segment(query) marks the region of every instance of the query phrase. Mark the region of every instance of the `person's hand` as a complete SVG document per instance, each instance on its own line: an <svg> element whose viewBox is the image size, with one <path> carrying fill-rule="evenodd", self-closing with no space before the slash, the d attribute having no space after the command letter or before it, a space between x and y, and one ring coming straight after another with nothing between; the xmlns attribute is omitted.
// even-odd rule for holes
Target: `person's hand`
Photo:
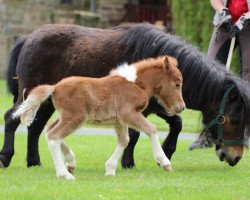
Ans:
<svg viewBox="0 0 250 200"><path fill-rule="evenodd" d="M232 25L232 18L230 13L228 9L227 8L223 8L220 12L219 10L219 22L217 26L219 28L223 28L229 31L231 29Z"/></svg>
<svg viewBox="0 0 250 200"><path fill-rule="evenodd" d="M245 14L243 14L238 20L235 24L231 29L229 33L230 37L231 38L232 38L237 34L243 29L247 26L250 21L250 18Z"/></svg>

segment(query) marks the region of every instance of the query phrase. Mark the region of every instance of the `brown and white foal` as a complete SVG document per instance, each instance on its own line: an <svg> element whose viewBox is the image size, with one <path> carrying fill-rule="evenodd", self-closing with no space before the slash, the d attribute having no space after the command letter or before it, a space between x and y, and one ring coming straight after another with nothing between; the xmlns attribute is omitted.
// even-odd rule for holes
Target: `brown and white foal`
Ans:
<svg viewBox="0 0 250 200"><path fill-rule="evenodd" d="M149 122L141 113L147 106L150 98L154 96L169 114L173 115L180 112L186 107L182 97L182 76L177 67L177 63L176 59L167 56L163 56L153 59L148 59L129 65L125 64L112 71L109 76L101 78L73 77L66 78L54 85L42 85L37 87L32 90L27 98L18 108L13 115L13 117L20 117L22 122L29 126L34 119L37 111L42 103L51 96L54 105L59 114L59 118L48 127L46 135L47 142L52 155L56 170L57 176L67 179L74 179L74 176L70 173L75 167L75 157L72 151L64 141L64 138L70 134L82 124L88 121L110 124L114 126L118 139L118 144L113 154L107 161L105 165L106 169L106 175L115 175L116 168L118 160L129 141L128 132L128 126L140 130L147 134L151 141L153 150L154 158L165 170L170 171L172 170L170 161L165 155L158 140L157 131L155 125ZM64 165L63 156L66 163Z"/></svg>

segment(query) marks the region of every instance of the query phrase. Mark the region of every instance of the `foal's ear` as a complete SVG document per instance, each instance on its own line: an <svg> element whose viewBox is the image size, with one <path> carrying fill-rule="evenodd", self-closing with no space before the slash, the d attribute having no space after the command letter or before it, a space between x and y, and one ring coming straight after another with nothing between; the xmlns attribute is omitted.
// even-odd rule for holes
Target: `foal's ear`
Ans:
<svg viewBox="0 0 250 200"><path fill-rule="evenodd" d="M171 63L168 56L166 56L164 60L163 67L166 71L166 72L171 71Z"/></svg>

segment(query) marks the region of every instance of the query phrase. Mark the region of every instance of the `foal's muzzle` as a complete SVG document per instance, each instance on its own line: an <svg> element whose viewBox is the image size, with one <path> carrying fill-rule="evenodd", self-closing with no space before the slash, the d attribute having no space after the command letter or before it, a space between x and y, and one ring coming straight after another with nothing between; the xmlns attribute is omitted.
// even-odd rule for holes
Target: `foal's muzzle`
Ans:
<svg viewBox="0 0 250 200"><path fill-rule="evenodd" d="M182 104L178 106L177 106L175 110L176 114L181 113L186 107L184 102L183 104Z"/></svg>

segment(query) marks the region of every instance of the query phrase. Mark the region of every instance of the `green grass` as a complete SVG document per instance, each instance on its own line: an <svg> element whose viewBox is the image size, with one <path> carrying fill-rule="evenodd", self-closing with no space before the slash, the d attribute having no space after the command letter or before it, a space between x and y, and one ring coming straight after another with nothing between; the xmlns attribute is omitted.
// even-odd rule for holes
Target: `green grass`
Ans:
<svg viewBox="0 0 250 200"><path fill-rule="evenodd" d="M9 168L0 170L0 199L91 199L179 199L250 199L250 184L249 180L250 158L249 151L235 167L230 167L226 164L218 161L213 149L207 149L191 151L186 150L191 141L179 141L177 151L171 160L174 172L169 174L157 166L153 159L150 143L147 138L141 138L135 150L135 154L136 168L132 170L123 170L119 165L115 177L104 177L104 165L106 161L115 149L116 138L109 136L84 136L74 135L69 137L67 141L75 153L76 156L77 168L75 172L76 181L70 181L60 180L56 178L54 167L44 136L41 136L40 143L40 154L43 167L26 168L25 156L27 143L27 134L16 134L15 145L15 155ZM199 112L187 110L182 113L183 121L183 132L196 132L201 126L199 122ZM4 83L4 81L0 81L0 124L3 124L3 116L6 110L12 106L12 96L7 94ZM149 119L156 124L159 130L166 130L167 126L165 122L152 114ZM1 133L0 138L0 147L3 143L3 136Z"/></svg>
<svg viewBox="0 0 250 200"><path fill-rule="evenodd" d="M200 122L200 112L187 109L185 111L181 113L181 114L183 121L183 128L182 132L199 132L202 126ZM13 103L13 99L12 95L7 93L6 85L4 80L0 80L0 124L4 124L4 114L8 109L12 107ZM155 115L150 115L148 119L157 125L158 130L162 131L166 131L169 128L165 121ZM89 123L88 127L95 126L90 124ZM51 118L55 119L56 114Z"/></svg>
<svg viewBox="0 0 250 200"><path fill-rule="evenodd" d="M235 167L231 167L226 164L219 161L214 152L214 149L208 149L188 151L188 146L191 141L179 141L177 151L171 160L174 171L170 174L157 166L153 159L150 143L147 138L141 138L135 150L136 168L131 170L123 170L119 163L116 175L115 177L104 177L104 164L115 148L116 138L111 136L88 136L72 135L66 140L73 150L76 156L77 167L75 173L76 181L71 181L61 180L56 178L53 162L43 135L40 141L40 153L43 166L41 167L26 168L25 158L26 148L26 134L16 134L15 155L9 168L0 170L0 199L26 199L47 199L112 199L116 200L123 199L204 199L212 200L221 199L250 199L250 184L249 180L250 174L250 156L249 151ZM0 138L0 146L3 142L2 135Z"/></svg>

